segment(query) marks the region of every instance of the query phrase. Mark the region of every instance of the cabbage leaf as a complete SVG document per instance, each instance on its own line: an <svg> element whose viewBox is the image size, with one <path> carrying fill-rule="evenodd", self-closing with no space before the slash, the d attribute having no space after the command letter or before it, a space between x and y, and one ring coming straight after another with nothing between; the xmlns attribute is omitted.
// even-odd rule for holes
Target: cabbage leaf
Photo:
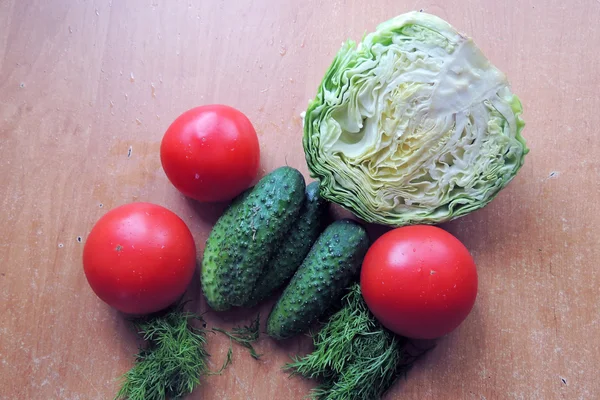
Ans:
<svg viewBox="0 0 600 400"><path fill-rule="evenodd" d="M420 223L439 223L459 217L485 206L512 180L522 165L528 150L521 133L524 127L521 102L511 91L505 75L490 63L473 41L436 16L420 12L413 12L401 15L378 26L375 32L366 35L359 44L349 40L343 44L321 82L315 99L310 102L304 116L303 144L311 177L319 179L323 197L348 209L365 221L397 226Z"/></svg>

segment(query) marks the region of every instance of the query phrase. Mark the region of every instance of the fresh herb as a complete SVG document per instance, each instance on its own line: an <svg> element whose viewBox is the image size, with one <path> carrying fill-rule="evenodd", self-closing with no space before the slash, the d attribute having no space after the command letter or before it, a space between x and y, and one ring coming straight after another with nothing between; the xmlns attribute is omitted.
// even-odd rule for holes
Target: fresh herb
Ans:
<svg viewBox="0 0 600 400"><path fill-rule="evenodd" d="M228 351L224 363L218 371L208 373L208 375L221 375L226 368L231 364L232 360L232 346L230 345L228 349Z"/></svg>
<svg viewBox="0 0 600 400"><path fill-rule="evenodd" d="M241 345L249 350L250 354L253 358L258 360L261 356L261 354L256 353L252 343L258 340L259 334L260 314L258 314L254 320L249 325L241 327L234 327L231 332L229 332L221 328L212 328L214 331L222 333L228 337L232 340Z"/></svg>
<svg viewBox="0 0 600 400"><path fill-rule="evenodd" d="M136 357L136 362L132 369L125 373L122 378L122 386L115 399L134 400L151 400L178 399L191 392L200 384L200 377L208 372L207 360L209 356L205 348L206 344L206 333L204 321L201 316L183 311L183 305L179 305L162 315L139 318L132 321L135 328L146 342L146 346L140 350ZM191 320L200 320L204 328L197 328L191 325Z"/></svg>
<svg viewBox="0 0 600 400"><path fill-rule="evenodd" d="M294 358L292 363L287 364L285 369L291 371L292 375L300 375L306 378L319 380L320 385L312 391L311 398L321 400L378 400L395 382L401 376L407 372L418 355L411 355L407 348L408 340L393 333L383 327L370 312L361 295L360 286L356 283L344 298L344 307L330 318L317 335L313 335L314 351L306 356Z"/></svg>

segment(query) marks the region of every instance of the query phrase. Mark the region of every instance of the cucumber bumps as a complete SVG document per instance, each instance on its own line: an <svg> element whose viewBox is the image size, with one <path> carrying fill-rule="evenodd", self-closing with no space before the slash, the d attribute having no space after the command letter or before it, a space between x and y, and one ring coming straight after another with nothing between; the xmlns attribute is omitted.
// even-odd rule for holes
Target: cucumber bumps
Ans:
<svg viewBox="0 0 600 400"><path fill-rule="evenodd" d="M292 167L281 167L262 178L255 187L244 193L235 200L216 223L206 243L202 264L201 278L203 291L209 306L217 311L226 310L233 306L241 306L248 302L254 287L265 266L276 250L284 234L291 228L299 214L304 201L305 191L305 182L301 173Z"/></svg>
<svg viewBox="0 0 600 400"><path fill-rule="evenodd" d="M359 269L370 243L366 231L362 226L351 220L340 220L333 223L321 234L280 298L273 308L267 322L267 333L272 337L278 339L285 339L307 331L311 324L324 314L334 304L338 301Z"/></svg>
<svg viewBox="0 0 600 400"><path fill-rule="evenodd" d="M255 305L265 299L290 279L301 264L322 231L324 224L324 216L329 203L319 195L319 182L315 181L309 184L306 188L305 200L298 219L283 237L276 252L265 268L262 274L257 281L250 299L245 306L250 307Z"/></svg>

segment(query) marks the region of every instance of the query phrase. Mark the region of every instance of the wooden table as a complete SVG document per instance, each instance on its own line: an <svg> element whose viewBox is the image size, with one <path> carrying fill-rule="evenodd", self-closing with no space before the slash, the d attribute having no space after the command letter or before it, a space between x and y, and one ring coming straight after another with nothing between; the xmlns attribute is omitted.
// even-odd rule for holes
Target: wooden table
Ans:
<svg viewBox="0 0 600 400"><path fill-rule="evenodd" d="M160 140L169 123L184 110L200 104L223 103L239 108L251 118L260 136L263 173L286 163L307 174L301 139L301 114L343 39L358 39L382 21L415 8L439 15L470 35L508 78L525 105L527 126L524 133L531 151L520 174L487 208L444 226L468 245L478 265L481 286L474 311L457 331L439 341L437 347L410 372L408 379L395 386L385 399L600 399L599 361L600 215L600 104L599 95L600 1L521 0L468 2L459 0L309 1L196 1L4 0L0 2L0 195L2 218L0 233L0 399L110 399L118 388L117 378L131 366L137 344L123 317L96 298L86 282L81 265L82 247L95 220L115 206L140 199L169 207L184 219L200 243L205 239L222 206L196 205L182 197L171 185L162 171L158 154ZM313 384L290 378L279 369L289 356L310 350L307 338L280 345L263 336L257 345L264 361L254 362L242 348L235 348L233 365L221 376L208 377L190 399L301 399ZM209 347L213 368L221 365L229 340L211 334ZM241 313L207 313L208 324L228 327L246 321ZM190 292L200 312L207 310L195 282Z"/></svg>

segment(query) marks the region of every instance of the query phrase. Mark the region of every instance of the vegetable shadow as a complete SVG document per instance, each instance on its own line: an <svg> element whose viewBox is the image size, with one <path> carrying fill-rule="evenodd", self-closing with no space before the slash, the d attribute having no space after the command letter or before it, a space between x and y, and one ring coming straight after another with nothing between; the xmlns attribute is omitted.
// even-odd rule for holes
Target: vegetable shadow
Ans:
<svg viewBox="0 0 600 400"><path fill-rule="evenodd" d="M213 226L226 209L229 206L230 202L224 202L202 203L187 197L185 197L187 203L189 208L199 217L205 222Z"/></svg>
<svg viewBox="0 0 600 400"><path fill-rule="evenodd" d="M294 357L304 357L314 350L312 334L316 334L323 325L314 322L311 326L308 332L302 333L286 339L276 339L271 337L266 334L266 329L260 332L262 336L264 331L264 338L268 339L270 349L278 354L285 354L286 356L281 365L282 369L287 363L293 362ZM281 370L288 374L290 371Z"/></svg>
<svg viewBox="0 0 600 400"><path fill-rule="evenodd" d="M439 224L438 226L456 236L468 249L474 255L484 253L507 254L507 258L515 248L515 241L522 240L527 237L530 241L535 237L527 233L539 226L538 221L539 216L533 208L522 205L526 196L522 193L518 193L520 188L513 184L502 190L494 200L482 208L463 216L450 221ZM531 248L537 247L537 243L531 242Z"/></svg>
<svg viewBox="0 0 600 400"><path fill-rule="evenodd" d="M132 358L139 348L144 342L142 338L138 335L137 331L132 323L132 321L136 316L119 311L111 307L107 306L107 310L110 315L113 322L115 338L119 338L122 347L126 349L125 354L131 353Z"/></svg>
<svg viewBox="0 0 600 400"><path fill-rule="evenodd" d="M189 302L190 305L194 305L194 309L190 311L192 311L200 315L201 315L207 311L207 305L203 301L203 297L201 289L200 272L201 265L197 259L196 263L196 267L191 281L186 291L183 296L180 300L182 302Z"/></svg>
<svg viewBox="0 0 600 400"><path fill-rule="evenodd" d="M228 324L239 324L246 323L250 321L255 318L256 314L260 312L261 316L261 323L266 317L261 311L261 307L257 306L252 308L234 307L228 310L224 311L215 311L210 308L204 301L203 303L205 304L204 309L207 311L206 314L210 315L212 322L218 322Z"/></svg>
<svg viewBox="0 0 600 400"><path fill-rule="evenodd" d="M362 225L367 231L371 243L373 242L385 233L393 229L393 227L381 224L367 222L357 216L350 211L334 203L331 202L327 216L326 224L328 225L336 220L345 219L350 219L355 221Z"/></svg>

